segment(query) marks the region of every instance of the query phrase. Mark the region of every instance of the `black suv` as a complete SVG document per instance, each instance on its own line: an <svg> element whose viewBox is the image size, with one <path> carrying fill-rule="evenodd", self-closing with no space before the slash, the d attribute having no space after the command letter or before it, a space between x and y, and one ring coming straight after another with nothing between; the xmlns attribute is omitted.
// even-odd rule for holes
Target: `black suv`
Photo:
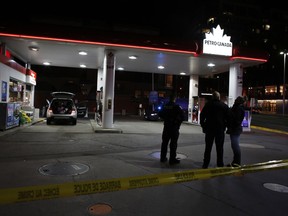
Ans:
<svg viewBox="0 0 288 216"><path fill-rule="evenodd" d="M66 92L52 92L51 94L53 98L49 103L46 115L46 121L47 125L50 125L52 121L57 122L55 121L62 120L69 121L74 125L76 125L77 121L77 109L74 102L72 98L76 95L74 93Z"/></svg>

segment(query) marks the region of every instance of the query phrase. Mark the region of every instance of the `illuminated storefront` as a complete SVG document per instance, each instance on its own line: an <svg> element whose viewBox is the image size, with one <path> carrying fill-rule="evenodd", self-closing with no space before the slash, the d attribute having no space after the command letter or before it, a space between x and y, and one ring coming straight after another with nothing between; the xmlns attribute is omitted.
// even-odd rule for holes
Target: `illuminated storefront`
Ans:
<svg viewBox="0 0 288 216"><path fill-rule="evenodd" d="M1 56L0 61L0 72L1 88L0 90L1 98L0 102L16 102L22 105L34 107L34 97L36 82L36 73L29 69L22 67L18 64L12 61L6 56Z"/></svg>

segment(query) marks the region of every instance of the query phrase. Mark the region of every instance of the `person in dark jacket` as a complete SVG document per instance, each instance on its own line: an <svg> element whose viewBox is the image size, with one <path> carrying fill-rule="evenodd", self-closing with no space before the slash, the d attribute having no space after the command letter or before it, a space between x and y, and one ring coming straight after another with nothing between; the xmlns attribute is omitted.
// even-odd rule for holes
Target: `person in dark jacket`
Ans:
<svg viewBox="0 0 288 216"><path fill-rule="evenodd" d="M200 114L200 124L205 135L205 145L204 158L202 168L208 168L209 164L210 164L211 152L213 145L214 141L215 141L217 157L217 167L224 167L223 156L223 150L225 135L227 124L229 108L227 104L226 104L220 100L220 93L216 91L212 95L212 99L205 104Z"/></svg>
<svg viewBox="0 0 288 216"><path fill-rule="evenodd" d="M233 159L232 163L227 166L237 167L241 165L241 151L239 143L240 143L240 135L243 131L242 124L245 114L245 110L244 106L245 100L243 97L239 96L235 100L233 105L229 112L229 115L227 129L226 134L230 134L231 146L233 153Z"/></svg>
<svg viewBox="0 0 288 216"><path fill-rule="evenodd" d="M180 160L176 158L177 154L177 152L176 154L178 142L179 134L179 130L181 125L184 120L184 112L181 107L177 104L175 103L176 99L176 95L171 95L169 99L169 102L165 104L163 108L159 112L159 116L163 119L164 123L164 125L162 135L162 142L161 147L160 162L165 162L168 160L166 156L167 154L167 150L169 142L170 140L170 151L169 164L176 164L180 163Z"/></svg>

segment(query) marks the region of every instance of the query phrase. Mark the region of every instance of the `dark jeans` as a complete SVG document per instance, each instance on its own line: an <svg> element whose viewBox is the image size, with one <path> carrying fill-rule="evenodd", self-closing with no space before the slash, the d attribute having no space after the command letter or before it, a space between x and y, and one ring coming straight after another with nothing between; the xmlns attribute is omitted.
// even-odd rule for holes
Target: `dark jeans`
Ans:
<svg viewBox="0 0 288 216"><path fill-rule="evenodd" d="M235 134L237 135L231 134L230 133L231 146L233 153L234 154L232 163L237 163L235 164L241 165L241 151L239 143L240 141L240 134Z"/></svg>
<svg viewBox="0 0 288 216"><path fill-rule="evenodd" d="M215 140L217 159L217 167L222 167L224 166L223 157L223 150L225 135L224 131L222 132L206 132L205 137L205 148L203 164L203 168L207 168L209 166L211 157L211 152L213 145L213 144Z"/></svg>
<svg viewBox="0 0 288 216"><path fill-rule="evenodd" d="M176 152L178 143L179 133L179 127L173 126L167 126L165 124L163 130L162 135L161 154L161 156L160 154L161 159L165 159L167 154L167 150L169 142L170 140L170 146L169 144L170 152L170 158L168 159L172 160L176 158Z"/></svg>

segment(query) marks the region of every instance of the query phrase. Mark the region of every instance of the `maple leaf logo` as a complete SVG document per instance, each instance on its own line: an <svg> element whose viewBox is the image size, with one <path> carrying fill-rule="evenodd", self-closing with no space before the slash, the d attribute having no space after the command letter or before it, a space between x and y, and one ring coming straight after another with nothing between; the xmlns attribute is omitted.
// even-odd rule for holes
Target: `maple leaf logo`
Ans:
<svg viewBox="0 0 288 216"><path fill-rule="evenodd" d="M215 39L219 41L228 42L230 42L231 37L226 35L226 34L223 35L224 30L222 29L221 29L220 25L217 25L217 27L212 29L212 32L208 33L205 33L206 39L211 40L215 40Z"/></svg>

